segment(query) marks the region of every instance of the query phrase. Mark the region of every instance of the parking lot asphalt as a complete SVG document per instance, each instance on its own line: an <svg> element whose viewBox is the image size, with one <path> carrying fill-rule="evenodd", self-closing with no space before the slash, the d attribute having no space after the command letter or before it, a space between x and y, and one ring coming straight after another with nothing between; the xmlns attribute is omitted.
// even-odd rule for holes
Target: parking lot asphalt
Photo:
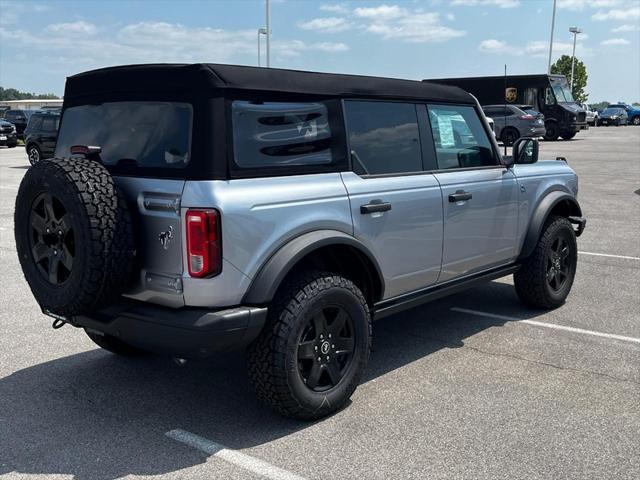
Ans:
<svg viewBox="0 0 640 480"><path fill-rule="evenodd" d="M68 326L53 331L50 320L41 314L21 273L13 239L13 210L19 182L28 165L23 148L0 150L0 313L0 478L108 479L159 476L164 478L383 479L393 478L548 479L640 479L640 127L602 127L579 133L573 141L541 142L541 158L565 157L580 176L579 199L588 222L586 232L578 240L580 253L576 281L566 304L552 313L528 309L518 302L509 277L380 321L374 324L374 351L364 379L346 409L320 422L306 423L283 419L256 402L249 386L242 353L228 354L180 367L164 357L119 358L100 350L80 331Z"/></svg>

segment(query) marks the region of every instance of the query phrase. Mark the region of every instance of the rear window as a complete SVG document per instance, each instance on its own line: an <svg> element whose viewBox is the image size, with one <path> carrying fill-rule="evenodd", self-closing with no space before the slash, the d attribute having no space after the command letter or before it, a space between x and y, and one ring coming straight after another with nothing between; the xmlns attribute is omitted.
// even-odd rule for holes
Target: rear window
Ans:
<svg viewBox="0 0 640 480"><path fill-rule="evenodd" d="M65 110L56 146L56 157L70 157L70 147L74 145L101 146L101 160L104 165L123 168L142 167L147 168L178 169L186 167L190 160L191 137L193 112L191 104L168 102L111 102L95 105L86 105L71 107Z"/></svg>
<svg viewBox="0 0 640 480"><path fill-rule="evenodd" d="M233 143L235 163L240 167L248 169L281 167L327 165L332 164L331 133L326 105L320 102L297 103L289 102L256 102L236 100L232 102Z"/></svg>

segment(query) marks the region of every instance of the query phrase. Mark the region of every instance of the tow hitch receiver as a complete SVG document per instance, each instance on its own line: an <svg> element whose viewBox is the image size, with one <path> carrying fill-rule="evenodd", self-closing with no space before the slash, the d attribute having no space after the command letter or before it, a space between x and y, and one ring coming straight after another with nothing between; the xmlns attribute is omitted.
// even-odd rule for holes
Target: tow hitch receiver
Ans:
<svg viewBox="0 0 640 480"><path fill-rule="evenodd" d="M568 219L572 224L576 224L577 225L576 232L575 230L576 237L579 237L583 232L585 228L586 224L586 218L582 217L569 216Z"/></svg>

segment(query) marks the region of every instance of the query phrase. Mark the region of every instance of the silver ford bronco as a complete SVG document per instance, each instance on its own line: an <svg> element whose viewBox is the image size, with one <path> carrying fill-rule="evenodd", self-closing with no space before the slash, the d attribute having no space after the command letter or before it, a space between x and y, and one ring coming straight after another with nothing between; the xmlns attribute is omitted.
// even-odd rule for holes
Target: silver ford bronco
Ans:
<svg viewBox="0 0 640 480"><path fill-rule="evenodd" d="M373 321L489 280L513 274L516 291L526 305L546 309L562 306L573 284L577 260L576 238L586 226L577 198L578 178L564 160L538 161L538 141L524 137L515 143L512 156L503 156L475 98L458 88L416 81L222 65L130 65L91 71L68 78L55 158L38 163L26 172L18 193L15 212L15 236L20 263L35 298L57 327L67 324L82 328L97 345L121 356L152 352L181 359L208 357L212 352L247 347L249 374L259 398L286 416L305 419L321 418L342 407L354 391L368 362Z"/></svg>

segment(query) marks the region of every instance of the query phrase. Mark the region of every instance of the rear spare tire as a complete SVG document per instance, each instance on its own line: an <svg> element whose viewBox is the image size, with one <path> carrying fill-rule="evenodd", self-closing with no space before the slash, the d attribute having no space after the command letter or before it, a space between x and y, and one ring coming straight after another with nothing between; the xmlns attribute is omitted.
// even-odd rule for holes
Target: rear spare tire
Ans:
<svg viewBox="0 0 640 480"><path fill-rule="evenodd" d="M124 200L111 176L104 166L94 161L75 158L40 161L27 171L21 183L16 200L15 215L15 236L18 255L23 272L34 296L42 308L60 316L72 316L96 310L106 305L119 295L126 286L130 277L134 248L131 219Z"/></svg>

